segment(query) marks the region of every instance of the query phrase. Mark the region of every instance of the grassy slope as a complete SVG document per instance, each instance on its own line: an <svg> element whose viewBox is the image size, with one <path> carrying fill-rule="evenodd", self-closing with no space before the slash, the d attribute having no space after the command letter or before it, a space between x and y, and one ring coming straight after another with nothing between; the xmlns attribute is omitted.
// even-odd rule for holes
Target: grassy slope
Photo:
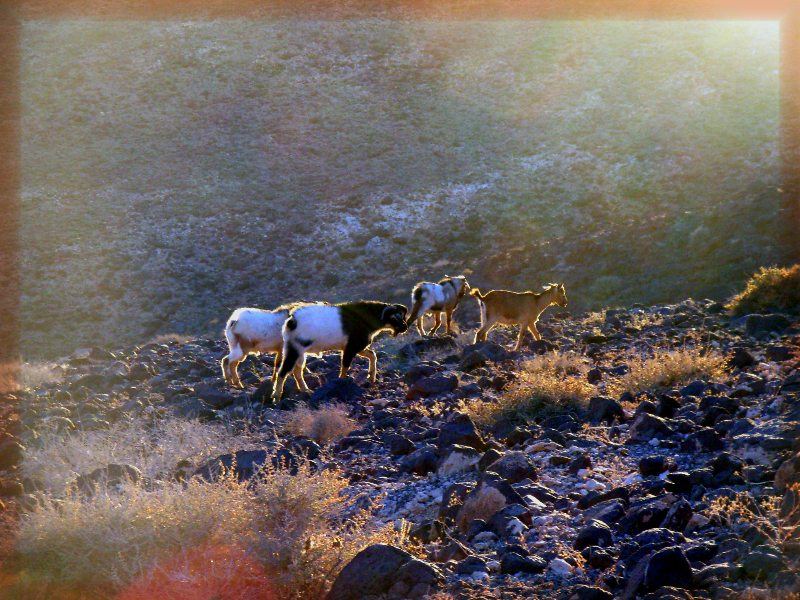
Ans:
<svg viewBox="0 0 800 600"><path fill-rule="evenodd" d="M523 287L564 279L579 307L729 293L757 265L779 260L777 204L778 43L776 25L732 23L479 23L295 22L232 22L197 24L107 23L33 23L25 27L23 60L24 142L24 354L49 355L91 342L134 342L163 331L202 332L218 329L228 310L240 304L269 304L300 297L405 296L413 281L468 267L480 284Z"/></svg>

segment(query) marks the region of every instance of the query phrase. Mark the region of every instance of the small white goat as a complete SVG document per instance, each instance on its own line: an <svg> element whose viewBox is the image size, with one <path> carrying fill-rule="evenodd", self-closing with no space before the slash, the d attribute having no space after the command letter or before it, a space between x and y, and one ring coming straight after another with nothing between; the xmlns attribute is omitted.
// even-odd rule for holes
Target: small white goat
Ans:
<svg viewBox="0 0 800 600"><path fill-rule="evenodd" d="M279 365L282 357L283 341L281 330L284 323L288 317L291 310L303 303L294 303L280 306L272 310L267 310L247 307L235 309L226 323L225 334L229 347L229 354L222 358L221 363L223 376L227 383L238 388L244 387L239 378L237 369L239 364L250 354L275 353L272 381L276 379Z"/></svg>
<svg viewBox="0 0 800 600"><path fill-rule="evenodd" d="M306 353L314 354L326 351L342 351L340 377L344 377L356 355L362 356L369 359L369 379L374 383L376 379L377 357L374 351L368 347L380 331L389 330L395 336L408 330L406 322L407 308L401 304L388 304L380 302L359 301L334 305L323 303L302 305L292 310L282 329L283 343L282 360L273 391L273 399L278 400L282 396L285 378L292 371L299 388L304 391L309 391L303 377Z"/></svg>
<svg viewBox="0 0 800 600"><path fill-rule="evenodd" d="M451 333L451 326L452 314L465 294L469 291L470 287L465 277L461 276L452 277L448 276L436 283L424 282L417 283L412 291L412 308L409 323L416 321L417 330L422 335L426 335L423 324L424 315L428 312L432 312L434 316L434 323L427 335L433 335L441 325L441 312L445 312L446 320L446 332Z"/></svg>

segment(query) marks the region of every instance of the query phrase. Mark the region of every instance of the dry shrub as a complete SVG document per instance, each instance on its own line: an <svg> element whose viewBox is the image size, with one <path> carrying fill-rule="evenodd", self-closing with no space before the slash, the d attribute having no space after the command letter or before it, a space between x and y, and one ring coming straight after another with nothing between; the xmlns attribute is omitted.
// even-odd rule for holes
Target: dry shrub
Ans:
<svg viewBox="0 0 800 600"><path fill-rule="evenodd" d="M298 407L289 414L285 427L290 432L295 435L304 435L312 438L320 444L325 445L348 434L356 428L357 423L348 416L348 407L342 404L331 404L313 410L305 406Z"/></svg>
<svg viewBox="0 0 800 600"><path fill-rule="evenodd" d="M49 362L25 362L20 365L17 375L18 387L21 389L34 389L58 382L62 379L63 373L61 369L57 364Z"/></svg>
<svg viewBox="0 0 800 600"><path fill-rule="evenodd" d="M685 349L657 350L652 357L637 357L628 362L629 372L607 386L607 390L611 393L617 395L627 391L633 394L644 391L683 384L698 378L719 378L724 372L725 358L717 352L705 352L697 348L687 348Z"/></svg>
<svg viewBox="0 0 800 600"><path fill-rule="evenodd" d="M234 433L222 424L172 418L150 424L140 418L130 418L114 424L109 428L91 431L60 432L43 424L36 429L39 437L35 444L29 444L23 459L22 468L24 475L40 482L50 494L61 495L70 481L80 474L85 474L112 463L129 464L138 468L146 478L163 478L169 475L181 459L191 459L198 463L208 457L244 448L253 443L248 433Z"/></svg>
<svg viewBox="0 0 800 600"><path fill-rule="evenodd" d="M279 597L321 598L342 568L364 547L377 543L405 544L406 531L395 532L391 525L379 526L372 524L366 511L359 511L345 517L348 505L343 493L348 484L347 479L336 472L326 471L312 475L309 462L301 465L297 475L291 475L289 471L269 468L255 486L254 501L254 528L257 533L255 548Z"/></svg>
<svg viewBox="0 0 800 600"><path fill-rule="evenodd" d="M783 498L776 496L770 496L755 500L745 492L741 492L732 497L719 497L714 499L709 508L710 514L730 528L738 523L747 523L754 526L760 533L780 547L800 543L800 506L795 506L789 510L782 509ZM787 494L793 494L795 498L800 498L800 482L788 486Z"/></svg>
<svg viewBox="0 0 800 600"><path fill-rule="evenodd" d="M472 418L481 425L488 426L504 418L528 417L566 409L583 407L591 396L596 395L596 387L586 381L586 373L589 367L581 356L575 353L560 353L554 352L536 357L524 363L517 379L503 395L494 402L474 402L465 408Z"/></svg>
<svg viewBox="0 0 800 600"><path fill-rule="evenodd" d="M506 506L506 500L502 493L493 487L484 485L468 496L458 513L456 521L459 528L462 532L466 532L471 522L477 519L486 520Z"/></svg>
<svg viewBox="0 0 800 600"><path fill-rule="evenodd" d="M391 525L375 525L366 511L353 509L343 493L349 481L334 471L314 472L310 462L302 462L294 475L284 467L269 467L251 482L240 482L230 473L224 473L218 482L191 480L186 484L158 481L147 487L129 482L119 490L101 489L92 497L69 493L61 499L42 494L41 505L21 518L17 550L23 574L15 589L16 597L30 597L29 590L59 591L77 589L108 596L120 593L124 599L159 597L217 597L225 590L224 598L322 598L343 566L365 546L375 543L405 544L407 529L395 532ZM149 593L163 588L164 594Z"/></svg>
<svg viewBox="0 0 800 600"><path fill-rule="evenodd" d="M230 476L214 484L193 480L184 487L174 482L149 492L136 485L127 485L120 495L104 489L90 498L68 496L62 499L42 498L39 508L21 517L17 550L21 556L23 569L34 578L68 584L73 582L91 586L121 588L154 567L161 561L168 561L182 553L208 543L224 543L241 538L248 525L248 494L246 488Z"/></svg>
<svg viewBox="0 0 800 600"><path fill-rule="evenodd" d="M789 267L763 267L748 280L743 291L735 295L725 307L735 315L742 315L750 313L760 313L778 310L793 313L797 313L800 308L800 263Z"/></svg>
<svg viewBox="0 0 800 600"><path fill-rule="evenodd" d="M168 344L173 343L184 344L190 342L193 338L187 335L175 333L166 333L162 334L159 334L150 339L148 343L159 344Z"/></svg>

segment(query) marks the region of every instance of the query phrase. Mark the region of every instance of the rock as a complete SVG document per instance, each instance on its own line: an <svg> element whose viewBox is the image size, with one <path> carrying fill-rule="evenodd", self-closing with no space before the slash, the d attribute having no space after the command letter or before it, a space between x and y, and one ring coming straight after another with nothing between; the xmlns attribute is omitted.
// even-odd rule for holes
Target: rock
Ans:
<svg viewBox="0 0 800 600"><path fill-rule="evenodd" d="M454 375L440 375L438 374L427 377L423 377L414 382L409 388L406 397L410 400L437 395L453 391L458 387L458 378Z"/></svg>
<svg viewBox="0 0 800 600"><path fill-rule="evenodd" d="M755 550L745 556L742 560L742 567L746 575L752 579L761 580L770 578L786 567L786 561L777 551Z"/></svg>
<svg viewBox="0 0 800 600"><path fill-rule="evenodd" d="M419 475L425 475L437 469L438 457L436 449L433 445L427 445L409 454L403 459L400 465L400 471L412 473Z"/></svg>
<svg viewBox="0 0 800 600"><path fill-rule="evenodd" d="M311 395L309 403L315 407L325 403L332 403L337 402L349 404L360 402L364 395L364 390L350 377L337 378L327 382L315 390Z"/></svg>
<svg viewBox="0 0 800 600"><path fill-rule="evenodd" d="M436 351L458 350L458 346L454 338L455 337L447 336L428 337L414 341L400 348L397 355L404 360L410 360L419 357L427 352Z"/></svg>
<svg viewBox="0 0 800 600"><path fill-rule="evenodd" d="M539 340L532 340L528 345L528 347L532 353L540 355L558 350L558 345L548 340L541 339Z"/></svg>
<svg viewBox="0 0 800 600"><path fill-rule="evenodd" d="M707 387L705 382L701 380L696 380L680 389L680 393L682 397L695 397L700 396Z"/></svg>
<svg viewBox="0 0 800 600"><path fill-rule="evenodd" d="M488 572L487 562L484 559L477 556L470 556L460 561L456 566L456 573L460 575L471 575L477 571Z"/></svg>
<svg viewBox="0 0 800 600"><path fill-rule="evenodd" d="M587 371L587 382L591 384L596 384L600 382L603 378L603 372L599 368L595 367Z"/></svg>
<svg viewBox="0 0 800 600"><path fill-rule="evenodd" d="M94 470L87 475L79 475L71 485L75 489L85 494L92 495L97 487L105 485L108 488L114 488L126 482L136 483L142 480L142 475L140 470L133 465L125 464L110 464L105 467L98 468Z"/></svg>
<svg viewBox="0 0 800 600"><path fill-rule="evenodd" d="M367 596L377 596L389 593L391 589L394 595L406 598L421 598L431 592L443 579L437 568L430 564L415 558L403 550L386 544L376 544L366 548L357 554L341 571L327 596L327 600L360 600Z"/></svg>
<svg viewBox="0 0 800 600"><path fill-rule="evenodd" d="M658 475L666 471L674 471L677 467L674 459L668 456L654 455L642 457L639 462L639 471L644 477Z"/></svg>
<svg viewBox="0 0 800 600"><path fill-rule="evenodd" d="M412 540L424 543L429 543L441 539L445 531L443 522L437 520L423 522L409 531L409 536Z"/></svg>
<svg viewBox="0 0 800 600"><path fill-rule="evenodd" d="M770 333L783 331L791 325L790 319L783 315L779 314L750 314L744 317L745 325L745 330L747 334L755 337L767 337Z"/></svg>
<svg viewBox="0 0 800 600"><path fill-rule="evenodd" d="M694 513L691 505L687 500L683 498L672 504L661 524L662 527L679 532L684 532Z"/></svg>
<svg viewBox="0 0 800 600"><path fill-rule="evenodd" d="M572 565L563 559L559 558L554 558L556 559L551 560L547 568L554 574L561 577L567 576L571 574L574 569Z"/></svg>
<svg viewBox="0 0 800 600"><path fill-rule="evenodd" d="M0 470L8 469L20 463L22 459L24 451L24 446L14 439L5 439L0 445Z"/></svg>
<svg viewBox="0 0 800 600"><path fill-rule="evenodd" d="M601 588L583 584L579 584L566 589L563 596L564 600L613 600L614 596L609 592Z"/></svg>
<svg viewBox="0 0 800 600"><path fill-rule="evenodd" d="M645 586L652 590L665 586L688 588L692 587L693 575L691 566L683 550L677 546L673 546L658 551L650 557L645 573Z"/></svg>
<svg viewBox="0 0 800 600"><path fill-rule="evenodd" d="M501 458L503 454L497 450L493 448L489 448L483 455L478 463L478 467L480 471L486 471L488 467L494 463Z"/></svg>
<svg viewBox="0 0 800 600"><path fill-rule="evenodd" d="M483 341L465 347L462 354L464 357L473 352L477 352L481 354L487 362L501 362L509 359L511 355L509 351L505 349L502 345L489 341Z"/></svg>
<svg viewBox="0 0 800 600"><path fill-rule="evenodd" d="M512 451L506 453L503 457L491 464L487 469L497 473L509 482L514 483L527 479L536 480L538 476L536 468L534 463L526 453L519 451Z"/></svg>
<svg viewBox="0 0 800 600"><path fill-rule="evenodd" d="M605 569L611 566L615 563L615 559L602 548L598 546L588 546L581 551L582 556L590 567L598 569Z"/></svg>
<svg viewBox="0 0 800 600"><path fill-rule="evenodd" d="M406 455L415 450L414 444L407 438L401 435L395 434L389 434L384 441L387 446L391 455L398 456Z"/></svg>
<svg viewBox="0 0 800 600"><path fill-rule="evenodd" d="M228 391L219 389L214 386L204 383L200 383L193 388L198 398L211 408L216 410L224 408L230 405L235 401L235 397Z"/></svg>
<svg viewBox="0 0 800 600"><path fill-rule="evenodd" d="M631 505L626 515L620 522L620 527L623 532L630 534L636 534L648 529L656 528L662 523L668 512L671 505L671 499L668 495L652 498L647 498Z"/></svg>
<svg viewBox="0 0 800 600"><path fill-rule="evenodd" d="M461 413L456 413L449 421L442 426L439 432L437 442L439 448L445 448L454 444L469 446L481 451L485 449L486 445L472 420L468 415Z"/></svg>
<svg viewBox="0 0 800 600"><path fill-rule="evenodd" d="M444 477L477 469L481 457L481 453L471 447L458 445L453 445L443 451L437 467L437 476Z"/></svg>
<svg viewBox="0 0 800 600"><path fill-rule="evenodd" d="M800 482L800 451L792 457L783 462L776 471L774 481L774 485L775 489L781 492L785 491L790 484Z"/></svg>
<svg viewBox="0 0 800 600"><path fill-rule="evenodd" d="M703 427L697 431L690 433L687 438L681 442L681 450L684 452L710 452L724 449L724 443L719 433L710 427Z"/></svg>
<svg viewBox="0 0 800 600"><path fill-rule="evenodd" d="M501 560L501 573L506 574L526 573L535 574L543 572L547 567L547 561L538 557L527 557L515 552L509 552L504 554Z"/></svg>
<svg viewBox="0 0 800 600"><path fill-rule="evenodd" d="M220 455L207 461L194 472L194 476L198 476L208 481L216 481L219 477L223 469L226 470L234 469L234 473L239 481L244 481L253 477L263 466L270 458L269 454L263 450L242 450L231 454L229 453Z"/></svg>
<svg viewBox="0 0 800 600"><path fill-rule="evenodd" d="M594 423L606 423L611 424L616 420L623 422L625 421L625 413L620 403L614 399L602 396L598 396L590 399L588 412L590 417Z"/></svg>
<svg viewBox="0 0 800 600"><path fill-rule="evenodd" d="M732 367L743 369L752 366L756 364L756 359L747 349L740 347L735 347L729 359L729 362Z"/></svg>
<svg viewBox="0 0 800 600"><path fill-rule="evenodd" d="M789 346L783 345L771 345L766 348L765 354L766 360L777 362L783 362L788 360L795 354L795 349Z"/></svg>
<svg viewBox="0 0 800 600"><path fill-rule="evenodd" d="M580 530L574 544L574 548L579 551L590 546L598 546L602 547L611 545L613 542L613 538L611 530L608 525L600 521L590 521L587 525Z"/></svg>
<svg viewBox="0 0 800 600"><path fill-rule="evenodd" d="M662 437L667 437L674 433L665 420L654 415L642 412L632 422L629 429L629 440L635 442L646 442L657 436Z"/></svg>

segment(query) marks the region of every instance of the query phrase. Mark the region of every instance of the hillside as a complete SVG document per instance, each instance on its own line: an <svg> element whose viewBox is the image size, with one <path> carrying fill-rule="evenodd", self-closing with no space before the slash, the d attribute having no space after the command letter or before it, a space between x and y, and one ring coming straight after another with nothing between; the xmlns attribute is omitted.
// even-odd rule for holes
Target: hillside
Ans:
<svg viewBox="0 0 800 600"><path fill-rule="evenodd" d="M85 345L127 345L160 334L217 335L230 309L242 305L268 306L299 298L338 300L367 297L405 301L414 282L464 271L480 286L535 288L548 281L566 281L576 308L674 301L685 296L723 298L757 266L783 261L778 170L778 25L769 23L415 22L369 20L177 23L68 21L27 23L23 35L22 353L25 358L53 358Z"/></svg>
<svg viewBox="0 0 800 600"><path fill-rule="evenodd" d="M245 391L225 387L217 363L227 349L216 337L154 342L131 348L84 347L46 372L28 373L30 388L19 394L23 456L19 469L4 472L0 488L24 509L15 564L12 597L64 597L86 591L116 598L179 597L262 598L369 598L415 598L438 591L436 598L789 598L800 591L798 521L800 413L800 323L781 313L730 318L717 302L688 300L679 303L610 310L577 317L555 312L540 327L545 339L511 353L511 332L498 329L487 342L472 346L471 333L422 339L413 334L379 341L379 382L366 386L366 365L357 359L351 378L338 379L336 355L308 362L310 396L292 392L277 407L263 401L270 391L271 358L250 359L241 367ZM0 461L8 467L14 448L6 439Z"/></svg>

